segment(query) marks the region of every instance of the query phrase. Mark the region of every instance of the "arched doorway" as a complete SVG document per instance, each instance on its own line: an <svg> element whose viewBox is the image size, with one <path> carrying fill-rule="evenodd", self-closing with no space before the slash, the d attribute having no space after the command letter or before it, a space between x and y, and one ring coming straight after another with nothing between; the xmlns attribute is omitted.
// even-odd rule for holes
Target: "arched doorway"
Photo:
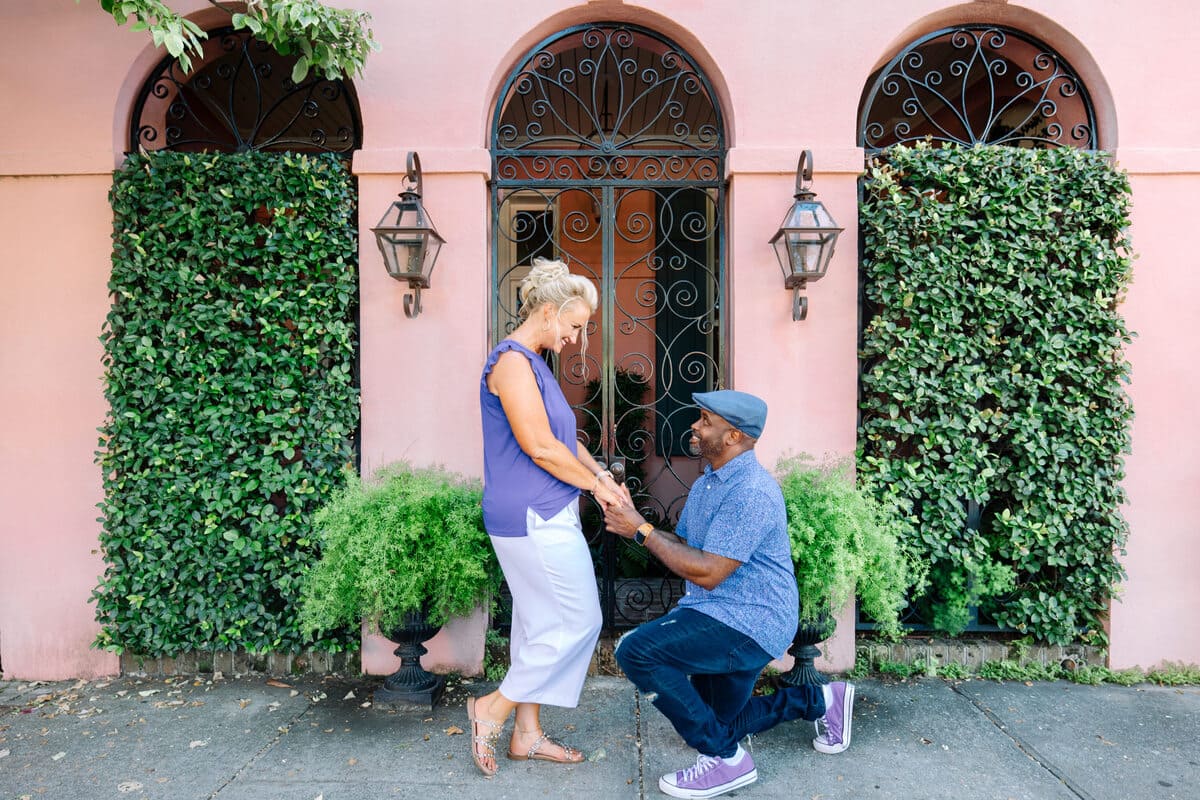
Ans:
<svg viewBox="0 0 1200 800"><path fill-rule="evenodd" d="M581 435L598 461L625 465L630 489L646 517L662 527L673 527L699 463L687 450L688 428L696 413L690 394L724 385L726 372L725 277L725 135L720 107L708 79L684 50L657 33L629 24L600 23L563 30L534 47L512 70L501 92L491 126L491 336L495 342L514 327L520 302L517 288L534 257L560 258L596 283L602 302L586 353L571 355L554 365L566 394L577 410ZM663 613L678 598L682 583L664 576L643 552L603 531L602 519L587 499L583 511L585 531L595 556L607 629L622 629Z"/></svg>

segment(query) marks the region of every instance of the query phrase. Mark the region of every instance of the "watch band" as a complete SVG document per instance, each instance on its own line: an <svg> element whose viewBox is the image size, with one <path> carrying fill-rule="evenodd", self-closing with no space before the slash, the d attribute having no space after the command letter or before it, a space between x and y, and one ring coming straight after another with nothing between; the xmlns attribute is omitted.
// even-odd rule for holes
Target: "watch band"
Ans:
<svg viewBox="0 0 1200 800"><path fill-rule="evenodd" d="M649 522L645 522L636 529L633 538L636 543L644 547L648 536L653 532L654 528L653 524Z"/></svg>

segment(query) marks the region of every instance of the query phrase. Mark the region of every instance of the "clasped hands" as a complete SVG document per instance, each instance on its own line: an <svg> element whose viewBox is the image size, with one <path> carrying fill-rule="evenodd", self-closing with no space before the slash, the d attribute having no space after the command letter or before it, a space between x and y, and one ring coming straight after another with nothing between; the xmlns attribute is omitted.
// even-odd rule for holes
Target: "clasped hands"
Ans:
<svg viewBox="0 0 1200 800"><path fill-rule="evenodd" d="M638 512L627 486L615 483L610 476L601 479L593 493L594 498L599 502L603 510L607 529L612 532L625 538L632 538L638 527L646 522L645 518Z"/></svg>

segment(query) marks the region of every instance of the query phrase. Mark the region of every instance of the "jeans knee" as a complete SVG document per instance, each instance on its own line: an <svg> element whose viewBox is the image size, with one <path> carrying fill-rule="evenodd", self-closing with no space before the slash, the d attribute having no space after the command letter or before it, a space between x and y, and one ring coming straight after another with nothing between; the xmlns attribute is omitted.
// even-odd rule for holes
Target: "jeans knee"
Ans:
<svg viewBox="0 0 1200 800"><path fill-rule="evenodd" d="M617 643L614 654L618 664L627 675L644 672L648 667L652 666L651 659L649 659L643 641L645 637L639 635L639 630L635 629L623 635Z"/></svg>

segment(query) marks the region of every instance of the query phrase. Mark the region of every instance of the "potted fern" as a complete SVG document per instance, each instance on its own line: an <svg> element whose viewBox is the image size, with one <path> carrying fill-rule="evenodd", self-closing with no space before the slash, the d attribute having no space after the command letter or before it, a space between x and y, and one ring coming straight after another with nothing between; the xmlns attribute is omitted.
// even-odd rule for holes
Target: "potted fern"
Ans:
<svg viewBox="0 0 1200 800"><path fill-rule="evenodd" d="M799 625L792 651L797 664L783 679L791 684L823 683L827 680L813 667L813 659L820 654L815 645L833 633L833 614L857 595L861 610L874 619L883 635L899 634L899 613L907 604L907 593L919 571L903 545L905 522L855 483L850 465L844 462L815 464L805 456L783 458L776 466L776 477L781 487L787 511L789 537L799 596Z"/></svg>
<svg viewBox="0 0 1200 800"><path fill-rule="evenodd" d="M464 615L497 595L502 574L482 523L481 490L478 484L439 467L418 468L402 462L384 467L367 483L348 469L345 484L315 515L314 525L322 555L304 575L299 612L300 626L308 633L368 622L397 644L402 667L386 679L376 698L435 704L445 681L422 670L418 658L426 652L422 644L434 635L450 616Z"/></svg>

